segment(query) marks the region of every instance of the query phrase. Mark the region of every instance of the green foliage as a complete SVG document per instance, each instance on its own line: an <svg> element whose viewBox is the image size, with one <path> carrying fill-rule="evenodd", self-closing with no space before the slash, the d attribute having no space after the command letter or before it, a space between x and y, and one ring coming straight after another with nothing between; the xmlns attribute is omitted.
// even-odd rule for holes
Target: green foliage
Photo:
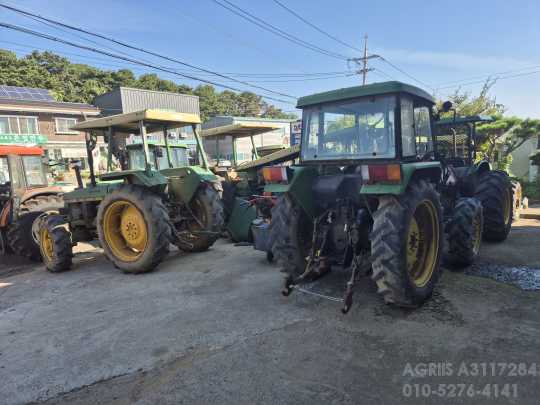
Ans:
<svg viewBox="0 0 540 405"><path fill-rule="evenodd" d="M15 53L0 49L0 84L15 86L35 87L49 89L58 101L91 103L96 96L121 86L186 94L194 94L200 97L201 118L205 120L214 115L259 116L266 118L296 118L296 114L286 114L280 109L262 100L260 96L250 92L235 93L230 91L217 92L213 86L207 85L201 85L195 88L159 78L156 74L144 74L136 77L130 69L123 69L115 71L97 68L84 64L71 63L68 59L50 52L34 52L18 59Z"/></svg>
<svg viewBox="0 0 540 405"><path fill-rule="evenodd" d="M540 150L528 158L532 161L532 165L539 166L540 166Z"/></svg>
<svg viewBox="0 0 540 405"><path fill-rule="evenodd" d="M540 200L540 179L539 177L536 181L530 182L521 182L522 186L522 192L523 196L529 198L529 200L536 200L534 201Z"/></svg>
<svg viewBox="0 0 540 405"><path fill-rule="evenodd" d="M495 121L477 126L477 147L479 151L500 169L507 169L511 163L511 153L527 141L540 133L540 120L518 118L513 116L509 117L504 116L505 110L504 105L497 103L496 98L488 94L496 81L488 79L484 84L479 94L475 97L468 92L462 92L459 88L450 98L458 116L489 115L493 117ZM445 117L453 117L453 111L441 115ZM442 100L438 104L440 110Z"/></svg>

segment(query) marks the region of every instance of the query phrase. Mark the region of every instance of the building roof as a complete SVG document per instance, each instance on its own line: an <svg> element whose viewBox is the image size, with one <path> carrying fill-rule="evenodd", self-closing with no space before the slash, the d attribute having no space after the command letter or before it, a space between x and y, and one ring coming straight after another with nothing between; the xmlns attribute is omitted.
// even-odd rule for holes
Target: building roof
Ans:
<svg viewBox="0 0 540 405"><path fill-rule="evenodd" d="M10 111L33 112L58 113L73 115L81 115L86 114L95 116L100 113L100 109L90 104L80 103L49 101L21 100L2 98L0 96L0 111Z"/></svg>
<svg viewBox="0 0 540 405"><path fill-rule="evenodd" d="M231 136L237 138L255 136L267 132L271 132L282 127L274 123L245 123L239 123L219 126L212 128L206 128L201 131L201 136L205 138L220 136Z"/></svg>
<svg viewBox="0 0 540 405"><path fill-rule="evenodd" d="M40 88L20 87L14 86L0 85L0 98L15 100L46 101L55 101L49 90Z"/></svg>
<svg viewBox="0 0 540 405"><path fill-rule="evenodd" d="M77 130L103 130L113 126L116 131L130 133L137 133L139 130L139 123L142 119L148 125L147 132L150 133L165 127L170 128L176 128L193 124L200 124L200 117L195 114L182 113L162 110L150 109L140 111L115 115L83 121L76 124L70 129Z"/></svg>
<svg viewBox="0 0 540 405"><path fill-rule="evenodd" d="M433 103L435 102L434 98L428 93L418 87L395 81L376 83L363 86L357 86L329 91L306 96L299 98L297 102L297 109L311 105L357 98L361 97L372 96L402 92L410 94L427 100Z"/></svg>

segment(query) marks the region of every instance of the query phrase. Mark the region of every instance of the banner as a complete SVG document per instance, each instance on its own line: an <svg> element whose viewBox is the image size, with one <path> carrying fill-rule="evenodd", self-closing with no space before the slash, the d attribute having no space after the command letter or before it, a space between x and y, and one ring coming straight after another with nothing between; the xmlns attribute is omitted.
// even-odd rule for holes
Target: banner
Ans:
<svg viewBox="0 0 540 405"><path fill-rule="evenodd" d="M47 137L43 135L30 135L8 134L0 134L0 144L21 145L27 146L34 145L39 145L47 143Z"/></svg>

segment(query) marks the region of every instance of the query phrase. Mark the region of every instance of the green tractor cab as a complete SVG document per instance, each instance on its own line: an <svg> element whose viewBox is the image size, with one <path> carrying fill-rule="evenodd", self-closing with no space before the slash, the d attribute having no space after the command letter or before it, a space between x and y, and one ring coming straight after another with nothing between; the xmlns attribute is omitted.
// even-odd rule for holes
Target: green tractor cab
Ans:
<svg viewBox="0 0 540 405"><path fill-rule="evenodd" d="M125 272L138 273L153 270L167 255L171 243L186 251L200 251L208 249L219 237L223 224L223 212L220 199L221 187L218 178L208 168L208 162L198 133L199 115L157 110L145 110L136 112L105 117L78 123L73 129L87 132L86 141L91 180L88 185L83 184L78 165L74 165L79 187L65 196L61 216L53 216L46 221L40 232L40 246L43 259L48 269L55 272L71 268L72 246L78 242L98 239L108 259L118 268ZM167 130L191 125L195 137L200 165L189 167L185 145L171 145ZM93 151L99 136L103 136L108 144L107 172L96 178L93 162ZM147 133L162 132L163 143L149 142ZM125 140L131 135L138 135L142 142L138 145L128 145ZM114 159L119 163L121 170L113 171Z"/></svg>
<svg viewBox="0 0 540 405"><path fill-rule="evenodd" d="M481 238L506 238L509 220L505 206L508 191L507 174L492 171L485 161L472 170L473 158L463 162L464 171L458 168L455 160L438 152L438 132L434 125L438 114L434 112L435 101L428 93L414 86L398 82L385 82L326 92L300 98L297 107L303 109L300 165L273 169L274 173L267 182L284 193L272 211L272 219L267 236L274 255L287 274L282 294L287 295L302 284L318 278L334 269L340 268L350 273L342 301L344 314L351 308L353 288L359 276L370 274L385 302L406 307L417 307L430 297L440 275L443 257L453 257L460 252L468 263L477 256ZM443 253L443 238L451 238L451 250L449 256ZM474 182L467 177L472 171L479 180ZM462 186L462 182L472 182L472 190ZM497 189L502 197L494 196Z"/></svg>

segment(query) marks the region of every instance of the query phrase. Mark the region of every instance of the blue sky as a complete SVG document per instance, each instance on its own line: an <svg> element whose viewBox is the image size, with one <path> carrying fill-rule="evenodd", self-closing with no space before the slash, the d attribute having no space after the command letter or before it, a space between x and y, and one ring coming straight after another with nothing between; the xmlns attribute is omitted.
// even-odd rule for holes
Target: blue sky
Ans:
<svg viewBox="0 0 540 405"><path fill-rule="evenodd" d="M502 76L525 74L520 77L498 80L491 93L507 107L510 114L540 118L540 23L540 2L531 0L516 2L497 0L439 2L390 0L375 2L344 0L325 1L280 0L286 5L316 25L344 41L361 48L364 34L368 33L370 52L381 55L398 67L422 82L436 88L479 80L491 74L510 71ZM6 3L92 30L219 72L246 73L283 73L341 72L348 70L347 62L314 52L289 42L263 30L234 15L211 0L144 1L6 0ZM270 0L229 0L255 15L294 35L328 50L351 57L359 56L357 52L331 40L305 24ZM0 28L0 46L23 54L33 47L81 55L69 57L74 60L108 68L132 67L125 63ZM255 83L276 91L296 96L360 84L358 75L306 81ZM0 13L0 21L21 25L78 42L83 40L65 32L58 31L3 9ZM426 88L382 61L373 61L371 66L380 69L367 77L369 82L386 80L382 72L396 79ZM158 75L192 85L197 83L164 73ZM246 81L267 80L286 80L291 78L245 77ZM181 67L143 55L137 55L165 66ZM454 88L438 89L438 96L445 99ZM461 87L473 93L478 92L480 83ZM286 110L294 110L292 105L275 103ZM139 68L134 71L141 74L149 69ZM221 77L214 81L226 82ZM116 45L106 44L116 49Z"/></svg>

